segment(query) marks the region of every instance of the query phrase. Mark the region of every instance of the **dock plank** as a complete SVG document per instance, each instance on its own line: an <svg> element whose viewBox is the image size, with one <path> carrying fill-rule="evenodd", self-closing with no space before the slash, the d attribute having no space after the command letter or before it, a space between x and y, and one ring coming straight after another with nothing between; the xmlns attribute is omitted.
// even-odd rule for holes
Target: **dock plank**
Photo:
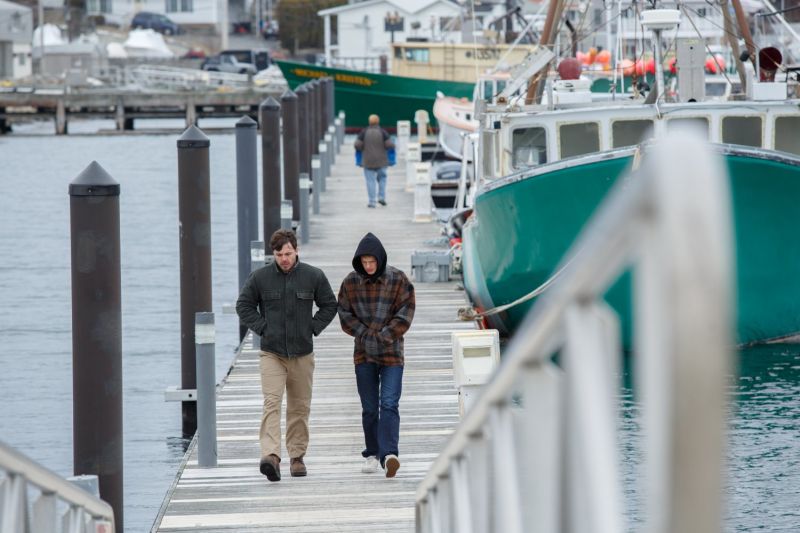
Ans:
<svg viewBox="0 0 800 533"><path fill-rule="evenodd" d="M352 357L352 338L342 332L336 319L315 341L316 364L310 422L310 444L306 459L308 478L290 478L287 459L282 462L283 480L271 484L258 470L259 452L258 437L262 400L258 370L258 353L247 338L218 394L217 411L219 465L215 468L198 468L194 443L154 525L153 531L242 532L269 531L294 532L409 532L414 530L414 498L416 487L458 423L458 401L453 379L450 337L453 330L474 329L474 324L457 321L457 308L465 305L465 295L454 282L446 283L415 283L418 304L414 323L406 337L406 364L401 402L400 457L403 465L394 479L386 479L383 473L361 474L361 452L364 444ZM340 282L351 269L352 253L367 230L377 234L387 249L389 263L405 271L411 277L410 252L431 247L439 233L437 223L412 223L413 194L403 192L405 177L401 168L389 169L387 208L367 209L362 170L355 167L352 146L344 146L322 196L322 212L311 219L311 240L298 251L302 260L324 269L336 293ZM282 427L285 431L285 402Z"/></svg>

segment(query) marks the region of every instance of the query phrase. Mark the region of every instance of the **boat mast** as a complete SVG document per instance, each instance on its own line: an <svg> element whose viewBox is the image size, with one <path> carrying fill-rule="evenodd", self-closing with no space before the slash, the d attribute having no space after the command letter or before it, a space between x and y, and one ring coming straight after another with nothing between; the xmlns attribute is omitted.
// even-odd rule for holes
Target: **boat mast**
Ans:
<svg viewBox="0 0 800 533"><path fill-rule="evenodd" d="M563 0L550 0L543 31L539 46L548 48L552 46L555 39L557 24L563 10ZM538 98L540 91L540 81L546 80L549 68L549 63L539 73L535 74L528 80L528 84L525 102L526 105L533 104ZM545 83L541 83L542 88Z"/></svg>
<svg viewBox="0 0 800 533"><path fill-rule="evenodd" d="M734 31L734 25L730 15L728 0L721 0L720 6L723 12L724 28L726 39L731 49L734 60L741 85L742 91L746 91L746 72L742 61L740 57L740 50L737 35Z"/></svg>
<svg viewBox="0 0 800 533"><path fill-rule="evenodd" d="M745 45L749 54L749 57L755 68L756 64L756 60L755 47L749 27L747 19L741 4L740 0L731 0L735 13L739 31L739 33L745 42ZM758 76L757 71L755 76Z"/></svg>

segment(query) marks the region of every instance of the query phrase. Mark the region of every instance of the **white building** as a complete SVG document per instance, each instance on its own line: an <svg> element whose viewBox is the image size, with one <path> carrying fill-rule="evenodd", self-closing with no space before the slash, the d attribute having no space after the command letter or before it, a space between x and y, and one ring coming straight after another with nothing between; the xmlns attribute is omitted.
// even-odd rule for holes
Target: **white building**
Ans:
<svg viewBox="0 0 800 533"><path fill-rule="evenodd" d="M178 24L193 26L217 26L224 22L223 11L228 5L228 0L87 0L87 14L92 15L103 15L107 20L124 26L128 24L136 13L143 11L164 14ZM237 0L231 0L230 4L235 4Z"/></svg>
<svg viewBox="0 0 800 533"><path fill-rule="evenodd" d="M326 63L330 65L337 58L376 58L382 55L390 56L392 39L396 42L403 42L411 38L426 39L437 41L461 42L461 29L457 23L462 8L456 3L449 0L368 0L363 2L355 3L319 11L318 15L324 18L325 51Z"/></svg>
<svg viewBox="0 0 800 533"><path fill-rule="evenodd" d="M33 22L31 9L25 6L4 0L0 0L0 79L13 79L31 75L31 49L32 27Z"/></svg>

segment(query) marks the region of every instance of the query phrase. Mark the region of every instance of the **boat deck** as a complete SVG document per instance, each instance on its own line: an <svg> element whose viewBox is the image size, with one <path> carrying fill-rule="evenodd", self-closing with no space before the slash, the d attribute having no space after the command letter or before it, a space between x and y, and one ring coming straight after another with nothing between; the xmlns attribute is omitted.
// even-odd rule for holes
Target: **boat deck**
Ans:
<svg viewBox="0 0 800 533"><path fill-rule="evenodd" d="M282 463L283 480L273 484L260 474L258 434L262 400L258 369L258 354L247 337L230 373L218 392L217 409L218 441L218 468L198 468L196 445L192 445L154 525L153 531L238 532L261 531L303 532L356 531L390 532L414 530L415 489L458 422L458 402L453 380L450 335L453 330L473 329L473 323L457 321L457 308L466 304L464 294L454 283L416 283L417 309L414 322L406 338L406 365L401 403L400 457L402 465L395 479L386 479L383 473L361 474L363 439L352 357L352 338L342 332L336 319L315 342L316 365L310 423L310 445L306 458L308 478L290 478L286 458ZM311 218L311 241L299 248L302 260L324 269L336 293L340 281L351 269L352 255L360 238L370 230L384 242L390 264L402 269L411 277L410 258L412 251L433 247L425 242L438 238L438 224L412 222L413 194L403 192L405 180L402 167L389 169L387 207L367 209L362 171L355 166L352 146L344 146L322 196L321 214Z"/></svg>

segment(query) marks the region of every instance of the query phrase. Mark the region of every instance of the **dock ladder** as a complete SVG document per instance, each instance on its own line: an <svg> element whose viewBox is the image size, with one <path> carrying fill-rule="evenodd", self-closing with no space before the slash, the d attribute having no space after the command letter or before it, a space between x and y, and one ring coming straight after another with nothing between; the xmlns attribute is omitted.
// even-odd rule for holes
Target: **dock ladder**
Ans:
<svg viewBox="0 0 800 533"><path fill-rule="evenodd" d="M722 531L722 489L727 387L732 365L733 261L729 186L722 162L702 140L684 132L645 150L641 167L617 184L567 255L563 273L530 312L504 355L502 363L419 486L416 495L416 531L421 532L497 533L628 532L620 468L618 433L621 349L619 319L602 296L625 271L633 272L635 373L634 387L641 409L644 430L642 474L642 520L635 529L650 533ZM559 366L551 359L558 352Z"/></svg>

